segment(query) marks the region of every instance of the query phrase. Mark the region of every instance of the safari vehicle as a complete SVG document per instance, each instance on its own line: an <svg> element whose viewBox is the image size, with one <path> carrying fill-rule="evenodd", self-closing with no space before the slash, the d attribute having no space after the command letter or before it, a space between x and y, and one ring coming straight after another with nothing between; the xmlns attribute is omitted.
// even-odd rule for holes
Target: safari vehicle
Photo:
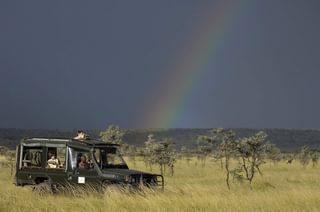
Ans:
<svg viewBox="0 0 320 212"><path fill-rule="evenodd" d="M32 186L43 185L51 189L70 184L75 185L83 184L101 187L107 185L116 184L127 185L135 187L139 187L142 185L153 188L164 188L164 179L162 175L153 174L129 169L122 157L119 151L119 146L115 144L110 144L97 140L86 140L82 141L70 139L58 139L36 138L29 139L23 139L17 147L16 166L16 171L15 182L17 186L34 185Z"/></svg>

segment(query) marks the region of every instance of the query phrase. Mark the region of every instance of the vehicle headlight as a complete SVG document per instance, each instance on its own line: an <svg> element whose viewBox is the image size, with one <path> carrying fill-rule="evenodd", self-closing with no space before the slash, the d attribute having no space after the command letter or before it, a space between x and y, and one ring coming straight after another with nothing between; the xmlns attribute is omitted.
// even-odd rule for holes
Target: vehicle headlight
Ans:
<svg viewBox="0 0 320 212"><path fill-rule="evenodd" d="M135 183L136 181L136 179L134 177L130 176L125 176L125 182L131 183Z"/></svg>
<svg viewBox="0 0 320 212"><path fill-rule="evenodd" d="M125 182L131 182L131 176L125 176L125 180L124 178Z"/></svg>

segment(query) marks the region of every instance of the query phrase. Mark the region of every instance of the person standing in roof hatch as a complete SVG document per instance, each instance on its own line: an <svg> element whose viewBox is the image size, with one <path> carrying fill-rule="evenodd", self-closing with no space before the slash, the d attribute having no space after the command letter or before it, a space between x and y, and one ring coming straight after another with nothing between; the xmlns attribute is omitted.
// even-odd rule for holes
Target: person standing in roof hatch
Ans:
<svg viewBox="0 0 320 212"><path fill-rule="evenodd" d="M85 140L86 139L86 135L82 130L78 130L77 132L77 136L76 136L72 139L79 140Z"/></svg>

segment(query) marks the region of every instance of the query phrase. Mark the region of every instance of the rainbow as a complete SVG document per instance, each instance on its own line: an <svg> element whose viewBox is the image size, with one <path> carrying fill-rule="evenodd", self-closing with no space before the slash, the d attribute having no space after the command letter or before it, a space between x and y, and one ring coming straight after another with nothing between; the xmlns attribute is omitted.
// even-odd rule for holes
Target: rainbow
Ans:
<svg viewBox="0 0 320 212"><path fill-rule="evenodd" d="M223 42L225 35L233 24L237 18L239 13L243 7L243 1L240 0L234 1L223 0L218 4L211 5L204 14L200 23L190 36L193 39L187 41L181 53L177 55L169 66L171 71L169 75L165 76L163 80L160 80L160 85L155 96L157 98L148 99L147 108L144 108L144 114L140 124L142 126L150 128L166 128L177 127L177 122L188 100L192 96L192 92L197 86L200 80L208 70L207 67L209 62L214 58Z"/></svg>

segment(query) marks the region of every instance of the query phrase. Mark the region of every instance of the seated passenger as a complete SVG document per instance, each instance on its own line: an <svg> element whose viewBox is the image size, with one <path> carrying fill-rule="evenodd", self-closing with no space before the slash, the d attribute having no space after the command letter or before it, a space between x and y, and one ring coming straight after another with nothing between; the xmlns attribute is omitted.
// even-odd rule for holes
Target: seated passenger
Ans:
<svg viewBox="0 0 320 212"><path fill-rule="evenodd" d="M50 168L59 168L59 161L55 156L55 154L51 153L52 154L48 154L52 157L48 159L50 160L47 161L49 169Z"/></svg>
<svg viewBox="0 0 320 212"><path fill-rule="evenodd" d="M87 169L88 167L87 160L85 155L81 155L79 164L78 165L80 169Z"/></svg>
<svg viewBox="0 0 320 212"><path fill-rule="evenodd" d="M85 155L81 155L80 158L80 162L78 163L78 167L81 169L89 169L93 168L93 164L91 160L87 160L87 157Z"/></svg>

